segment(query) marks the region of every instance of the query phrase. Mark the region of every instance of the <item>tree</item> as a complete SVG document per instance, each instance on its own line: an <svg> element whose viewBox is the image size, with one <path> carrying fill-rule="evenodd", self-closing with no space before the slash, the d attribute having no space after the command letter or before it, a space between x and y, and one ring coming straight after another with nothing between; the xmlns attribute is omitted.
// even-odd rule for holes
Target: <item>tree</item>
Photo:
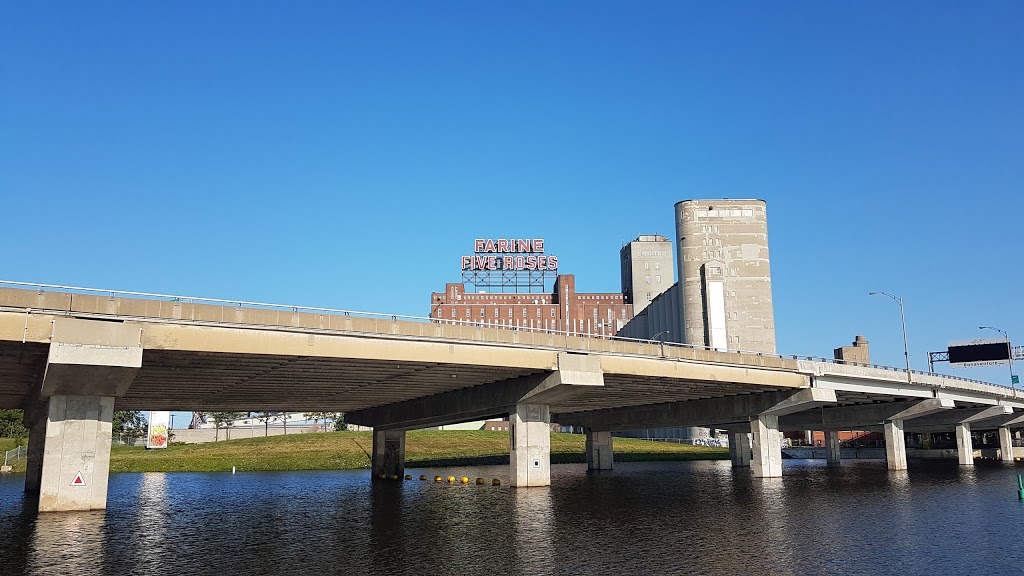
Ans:
<svg viewBox="0 0 1024 576"><path fill-rule="evenodd" d="M343 431L348 429L348 425L345 421L345 412L337 412L332 414L331 419L334 423L334 431Z"/></svg>
<svg viewBox="0 0 1024 576"><path fill-rule="evenodd" d="M277 418L277 413L273 412L256 412L255 418L259 421L265 423L265 436L269 436L269 422Z"/></svg>
<svg viewBox="0 0 1024 576"><path fill-rule="evenodd" d="M117 436L122 437L127 437L133 445L138 438L144 437L147 433L148 423L143 415L141 411L115 411L113 415L112 424L112 433Z"/></svg>
<svg viewBox="0 0 1024 576"><path fill-rule="evenodd" d="M229 430L226 432L226 439L230 438L229 429L234 425L234 421L245 416L246 412L213 412L208 415L214 422L216 431L215 434L215 442L219 440L219 430L222 426Z"/></svg>
<svg viewBox="0 0 1024 576"><path fill-rule="evenodd" d="M5 437L24 438L28 432L23 423L24 414L22 410L0 410L0 437Z"/></svg>

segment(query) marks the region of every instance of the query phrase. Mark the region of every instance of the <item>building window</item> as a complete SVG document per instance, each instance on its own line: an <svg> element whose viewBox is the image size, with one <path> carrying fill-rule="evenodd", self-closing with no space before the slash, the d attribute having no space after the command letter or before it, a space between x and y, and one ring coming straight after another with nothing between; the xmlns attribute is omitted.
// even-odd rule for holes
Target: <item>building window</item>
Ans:
<svg viewBox="0 0 1024 576"><path fill-rule="evenodd" d="M649 270L650 268L650 262L645 262L645 270Z"/></svg>
<svg viewBox="0 0 1024 576"><path fill-rule="evenodd" d="M508 316L509 318L513 318L513 311L511 307L508 310Z"/></svg>
<svg viewBox="0 0 1024 576"><path fill-rule="evenodd" d="M451 310L451 318L456 318L456 311L454 307Z"/></svg>
<svg viewBox="0 0 1024 576"><path fill-rule="evenodd" d="M466 308L465 311L465 316L464 314L465 319L470 320L472 316L471 315L471 310L470 308Z"/></svg>
<svg viewBox="0 0 1024 576"><path fill-rule="evenodd" d="M656 275L655 278L656 283L661 283L661 275Z"/></svg>
<svg viewBox="0 0 1024 576"><path fill-rule="evenodd" d="M646 275L645 278L645 283L648 283L648 285L651 281L651 277L650 275Z"/></svg>
<svg viewBox="0 0 1024 576"><path fill-rule="evenodd" d="M536 310L536 314L538 319L541 318L541 309L539 306Z"/></svg>
<svg viewBox="0 0 1024 576"><path fill-rule="evenodd" d="M522 316L524 319L528 317L528 312L526 308L524 307L522 311Z"/></svg>
<svg viewBox="0 0 1024 576"><path fill-rule="evenodd" d="M554 318L555 318L556 314L556 311L553 307L551 310L551 317Z"/></svg>
<svg viewBox="0 0 1024 576"><path fill-rule="evenodd" d="M485 318L485 312L484 308L482 308L479 310L480 318Z"/></svg>
<svg viewBox="0 0 1024 576"><path fill-rule="evenodd" d="M660 262L656 262L655 264L655 268L656 270L660 270Z"/></svg>

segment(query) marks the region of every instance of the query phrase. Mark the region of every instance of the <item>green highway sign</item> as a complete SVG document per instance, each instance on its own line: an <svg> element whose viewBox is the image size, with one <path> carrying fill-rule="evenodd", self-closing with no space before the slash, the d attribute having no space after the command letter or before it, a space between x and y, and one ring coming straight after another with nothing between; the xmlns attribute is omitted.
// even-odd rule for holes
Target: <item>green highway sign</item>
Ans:
<svg viewBox="0 0 1024 576"><path fill-rule="evenodd" d="M1018 385L1019 383L1019 376L1015 375L1013 375L1011 381L1012 385Z"/></svg>

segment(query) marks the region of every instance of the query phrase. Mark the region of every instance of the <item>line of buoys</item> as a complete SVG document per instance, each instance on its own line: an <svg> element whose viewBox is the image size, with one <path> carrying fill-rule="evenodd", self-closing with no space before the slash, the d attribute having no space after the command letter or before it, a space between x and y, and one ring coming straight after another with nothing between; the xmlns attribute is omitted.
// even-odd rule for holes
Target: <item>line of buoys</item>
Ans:
<svg viewBox="0 0 1024 576"><path fill-rule="evenodd" d="M449 476L447 478L437 475L433 477L434 483L439 483L446 482L450 484L460 483L461 484L470 484L470 478L466 476L459 477ZM396 475L389 475L382 473L377 477L382 480L398 480L403 477ZM475 485L485 485L487 479L480 477L475 478ZM491 481L491 486L501 486L501 481L496 478ZM429 476L424 474L419 476L419 480L424 481L428 480ZM414 475L408 474L404 476L404 480L412 480Z"/></svg>

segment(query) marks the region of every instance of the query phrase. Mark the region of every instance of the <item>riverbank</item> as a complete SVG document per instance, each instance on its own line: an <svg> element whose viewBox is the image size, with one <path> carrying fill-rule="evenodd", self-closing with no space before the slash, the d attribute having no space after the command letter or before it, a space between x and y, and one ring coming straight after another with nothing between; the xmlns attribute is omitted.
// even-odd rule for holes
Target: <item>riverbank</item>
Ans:
<svg viewBox="0 0 1024 576"><path fill-rule="evenodd" d="M242 471L268 471L369 469L372 446L371 432L326 432L234 440L203 444L174 445L162 450L147 450L140 447L112 446L110 472L207 472L235 470ZM411 468L503 464L509 460L509 441L507 432L493 431L451 431L422 430L407 432L406 451L406 465ZM615 461L712 460L729 458L727 449L684 445L625 438L614 438ZM551 463L571 463L584 462L585 435L553 433L551 437ZM26 466L23 460L13 471L22 473Z"/></svg>

